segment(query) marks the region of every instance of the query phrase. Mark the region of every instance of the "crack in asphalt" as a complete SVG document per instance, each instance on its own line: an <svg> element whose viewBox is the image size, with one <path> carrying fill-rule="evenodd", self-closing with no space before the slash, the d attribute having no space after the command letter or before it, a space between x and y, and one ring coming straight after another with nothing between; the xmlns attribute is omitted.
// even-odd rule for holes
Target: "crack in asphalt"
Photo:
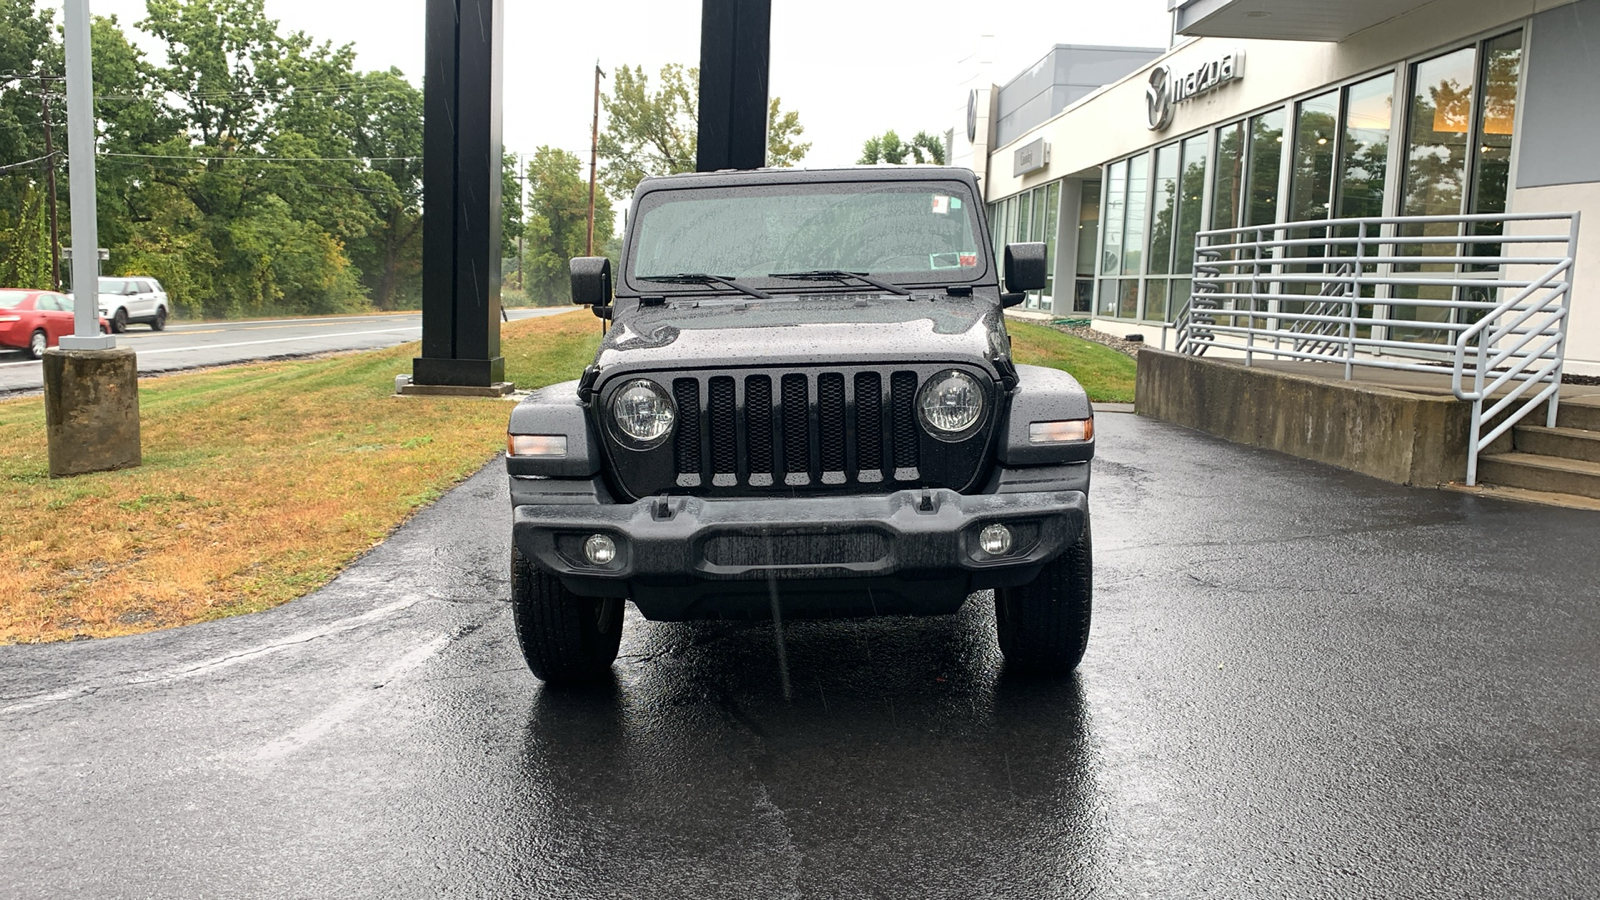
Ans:
<svg viewBox="0 0 1600 900"><path fill-rule="evenodd" d="M212 660L153 675L131 678L115 684L76 688L32 697L14 702L0 709L0 716L39 707L83 698L104 689L132 687L185 679L210 673L287 649L358 628L365 624L387 617L415 605L426 598L414 597L371 610L365 613L238 652L227 654Z"/></svg>

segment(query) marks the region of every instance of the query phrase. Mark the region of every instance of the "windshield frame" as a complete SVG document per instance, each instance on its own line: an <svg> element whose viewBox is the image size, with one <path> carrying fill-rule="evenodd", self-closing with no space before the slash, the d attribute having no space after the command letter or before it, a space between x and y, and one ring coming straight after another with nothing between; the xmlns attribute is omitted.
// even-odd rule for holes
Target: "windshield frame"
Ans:
<svg viewBox="0 0 1600 900"><path fill-rule="evenodd" d="M886 189L898 192L932 191L960 199L971 221L979 263L977 267L944 269L910 274L871 272L874 277L907 288L935 288L952 285L978 286L997 283L987 219L979 205L984 201L961 179L934 175L923 178L873 178L869 169L865 177L730 183L711 183L697 178L696 183L681 185L665 184L638 192L630 216L640 223L653 208L679 200L758 193L788 194L851 191L865 193ZM722 294L740 296L736 291L721 285L679 284L648 280L636 274L639 228L630 223L625 244L618 296L697 294ZM809 279L774 278L769 276L747 276L736 279L741 283L765 292L794 294L855 293L879 290L863 284Z"/></svg>

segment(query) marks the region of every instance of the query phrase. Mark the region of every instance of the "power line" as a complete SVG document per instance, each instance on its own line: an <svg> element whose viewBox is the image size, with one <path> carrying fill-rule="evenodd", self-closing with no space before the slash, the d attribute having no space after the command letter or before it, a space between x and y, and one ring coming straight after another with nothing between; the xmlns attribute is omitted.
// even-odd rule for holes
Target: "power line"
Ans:
<svg viewBox="0 0 1600 900"><path fill-rule="evenodd" d="M60 154L58 153L51 153L34 159L16 163L4 165L0 165L0 173L29 166L46 161L52 157Z"/></svg>
<svg viewBox="0 0 1600 900"><path fill-rule="evenodd" d="M366 163L383 162L406 162L423 160L422 156L388 157L266 157L244 156L198 156L118 153L102 152L102 157L177 160L200 163L233 161L256 162L362 162Z"/></svg>

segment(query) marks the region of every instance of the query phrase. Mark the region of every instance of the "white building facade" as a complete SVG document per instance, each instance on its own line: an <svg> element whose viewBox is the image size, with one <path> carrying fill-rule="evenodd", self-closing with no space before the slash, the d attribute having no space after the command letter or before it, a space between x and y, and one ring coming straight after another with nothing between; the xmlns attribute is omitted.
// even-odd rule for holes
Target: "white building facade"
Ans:
<svg viewBox="0 0 1600 900"><path fill-rule="evenodd" d="M1060 317L1092 319L1095 327L1116 334L1144 333L1151 342L1190 297L1196 231L1354 217L1579 211L1587 219L1579 239L1567 352L1568 373L1600 374L1600 0L1394 0L1384 3L1328 3L1321 0L1170 0L1176 46L1019 133L998 134L1000 87L971 92L967 142L955 148L981 176L997 244L1040 239L1051 245L1053 284L1027 304Z"/></svg>

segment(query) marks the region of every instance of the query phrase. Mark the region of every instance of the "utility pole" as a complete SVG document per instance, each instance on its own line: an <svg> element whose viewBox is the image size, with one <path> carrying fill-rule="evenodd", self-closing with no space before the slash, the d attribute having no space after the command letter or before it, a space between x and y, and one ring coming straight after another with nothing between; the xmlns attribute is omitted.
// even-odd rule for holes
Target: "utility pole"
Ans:
<svg viewBox="0 0 1600 900"><path fill-rule="evenodd" d="M51 289L57 292L61 291L60 250L57 205L56 165L54 154L51 113L51 95L48 85L48 79L41 79L41 92L43 107L43 122L46 157L45 163L49 210L49 218L51 253Z"/></svg>
<svg viewBox="0 0 1600 900"><path fill-rule="evenodd" d="M517 291L524 292L524 237L527 223L526 214L526 172L524 155L519 152L518 161L517 177L519 188L519 221L521 226L519 230L517 248Z"/></svg>
<svg viewBox="0 0 1600 900"><path fill-rule="evenodd" d="M593 256L595 209L595 195L598 131L598 117L600 98L600 80L604 75L597 58L595 69L594 106L592 125L591 161L588 208L588 232L585 256Z"/></svg>

